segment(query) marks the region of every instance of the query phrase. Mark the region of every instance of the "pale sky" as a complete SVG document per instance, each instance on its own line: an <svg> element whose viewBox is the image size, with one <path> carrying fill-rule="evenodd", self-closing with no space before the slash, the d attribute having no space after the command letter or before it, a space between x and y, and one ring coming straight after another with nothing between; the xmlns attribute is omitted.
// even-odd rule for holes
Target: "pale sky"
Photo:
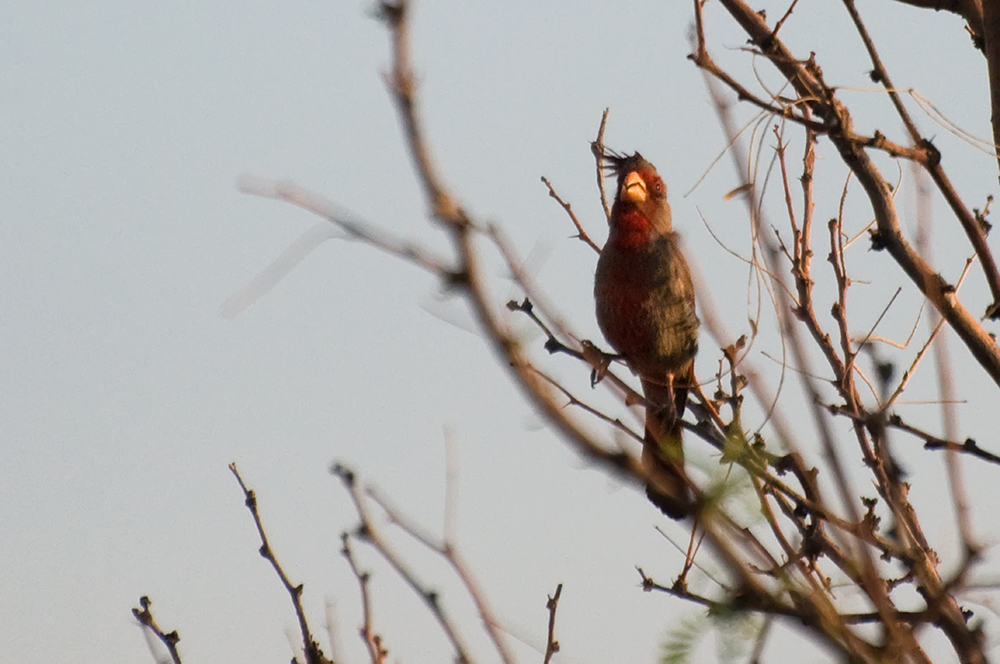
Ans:
<svg viewBox="0 0 1000 664"><path fill-rule="evenodd" d="M220 309L319 220L287 205L240 194L235 183L244 174L290 180L317 191L373 224L444 251L448 246L430 225L381 73L388 69L387 38L364 2L14 3L0 22L0 389L0 640L5 660L23 663L152 662L130 609L146 594L162 626L179 631L184 662L289 661L295 622L287 596L257 549L256 533L227 465L234 460L257 495L274 548L294 581L306 584L304 602L325 647L324 603L332 603L340 653L347 662L364 662L357 586L339 552L339 535L357 522L348 497L326 469L344 460L433 533L443 520L446 435L457 449L458 542L492 601L520 661L540 661L546 627L545 597L564 583L557 626L562 662L654 661L671 628L699 613L695 606L641 591L635 565L668 585L684 559L655 528L686 544L686 529L663 518L634 490L587 466L546 428L499 368L464 306L421 271L358 243L329 240L235 318ZM674 218L733 335L748 332L747 267L712 240L705 224L738 253L748 254L746 208L723 195L738 184L728 156L686 197L726 146L700 75L687 59L691 3L455 2L415 2L413 47L428 135L445 180L474 215L503 226L549 295L580 335L600 341L590 299L595 254L570 236L570 224L538 179L545 174L601 242L605 233L589 150L604 107L612 107L606 142L621 151L639 150L657 166L671 190ZM955 17L881 2L863 9L898 87L915 87L951 120L978 137L989 135L985 66ZM860 45L841 8L831 3L826 16L792 15L785 36L804 58L814 49L830 83L859 111L858 125L902 138L884 97L872 91ZM425 609L373 551L358 545L359 560L373 575L375 623L396 662L446 661L451 652ZM905 340L920 304L899 268L859 242L850 257L857 271L857 328L872 324L898 285L905 289L881 331ZM945 559L954 533L939 457L900 437L918 505ZM918 123L940 148L961 193L978 208L997 190L996 163L918 112ZM995 451L996 386L982 378L950 339L962 376L959 431ZM443 564L416 547L401 547L454 614L469 616L470 605ZM707 14L715 55L754 82L732 22L710 3ZM935 259L953 281L970 251L938 200ZM564 357L547 358L536 330L521 324L542 365L599 405L614 402L587 387L587 369ZM990 505L1000 497L997 469L967 463L974 504ZM768 651L780 662L782 649L824 657L784 631ZM774 376L781 345L769 339L751 357ZM937 407L910 405L902 413L940 433ZM819 221L835 216L843 178L820 195ZM975 269L963 291L977 314L985 305L983 282ZM478 654L491 661L489 644L468 617L459 620ZM703 379L716 371L717 347L706 339L697 365ZM856 190L849 227L857 232L870 220ZM521 294L497 267L497 303ZM983 509L978 534L991 543L1000 533ZM707 468L715 459L702 445L689 454ZM810 426L802 424L804 448L818 455ZM900 177L894 161L879 159L891 181ZM916 347L886 355L907 364ZM765 81L775 81L765 62L756 63ZM693 589L712 592L703 576Z"/></svg>

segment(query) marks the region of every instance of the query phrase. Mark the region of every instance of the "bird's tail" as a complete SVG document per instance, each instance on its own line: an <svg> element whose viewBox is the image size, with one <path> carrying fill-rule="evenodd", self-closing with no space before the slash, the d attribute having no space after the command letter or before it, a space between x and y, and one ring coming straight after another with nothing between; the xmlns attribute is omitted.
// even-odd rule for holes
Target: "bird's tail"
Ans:
<svg viewBox="0 0 1000 664"><path fill-rule="evenodd" d="M694 507L684 470L684 454L681 435L681 420L686 404L688 387L694 379L692 362L690 369L675 377L671 384L660 384L642 380L644 395L647 401L646 423L642 457L642 463L649 476L646 491L648 499L670 518L681 519L691 514Z"/></svg>

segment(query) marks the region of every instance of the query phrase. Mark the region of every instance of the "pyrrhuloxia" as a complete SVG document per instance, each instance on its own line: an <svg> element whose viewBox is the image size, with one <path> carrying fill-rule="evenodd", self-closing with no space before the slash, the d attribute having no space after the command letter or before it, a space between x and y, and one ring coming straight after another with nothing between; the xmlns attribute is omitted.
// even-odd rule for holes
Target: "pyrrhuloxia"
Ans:
<svg viewBox="0 0 1000 664"><path fill-rule="evenodd" d="M696 314L694 290L688 265L680 249L678 236L673 230L666 188L655 168L638 153L628 156L607 152L604 156L607 169L617 177L617 188L609 222L609 236L599 258L595 278L596 318L605 337L641 381L647 407L642 462L649 475L646 496L668 516L677 520L691 513L693 505L685 477L680 419L686 406L688 387L694 383L694 358L698 345L699 321Z"/></svg>

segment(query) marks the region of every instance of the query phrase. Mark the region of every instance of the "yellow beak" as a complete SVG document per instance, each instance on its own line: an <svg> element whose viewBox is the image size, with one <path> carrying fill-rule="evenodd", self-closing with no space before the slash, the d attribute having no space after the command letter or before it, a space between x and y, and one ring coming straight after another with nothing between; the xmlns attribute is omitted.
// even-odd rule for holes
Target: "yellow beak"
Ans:
<svg viewBox="0 0 1000 664"><path fill-rule="evenodd" d="M621 199L637 203L643 203L647 198L648 194L646 185L637 172L633 171L627 175L621 187L619 194Z"/></svg>

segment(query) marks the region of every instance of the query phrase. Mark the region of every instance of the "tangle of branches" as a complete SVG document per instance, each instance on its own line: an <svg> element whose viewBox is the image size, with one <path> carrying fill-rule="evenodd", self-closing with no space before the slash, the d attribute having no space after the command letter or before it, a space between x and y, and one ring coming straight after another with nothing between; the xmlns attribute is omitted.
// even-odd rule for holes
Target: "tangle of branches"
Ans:
<svg viewBox="0 0 1000 664"><path fill-rule="evenodd" d="M689 404L689 444L707 445L734 474L748 480L759 519L749 523L733 509L731 483L693 480L697 512L687 523L704 545L690 548L685 565L671 583L660 583L640 570L642 586L721 613L763 616L758 653L773 623L805 631L847 662L930 662L922 635L930 631L942 635L960 663L986 662L983 626L962 604L971 574L984 553L974 534L959 458L995 464L998 456L954 431L947 366L940 381L944 431L931 433L907 422L893 408L944 328L951 330L982 372L1000 386L1000 348L983 323L1000 315L1000 274L988 243L984 213L969 208L956 191L936 147L920 133L882 61L854 0L842 1L871 63L871 79L881 86L903 129L901 136L858 132L853 114L813 54L796 52L781 39L795 14L795 0L775 23L740 0L717 0L747 37L746 57L764 61L786 84L780 97L722 67L715 61L702 1L694 0L692 63L704 73L729 144L752 232L754 263L773 294L775 326L784 340L814 426L807 432L789 430L771 388L746 353L747 338L728 336L721 316L706 305L700 313L717 347L715 391ZM531 279L500 227L474 218L441 179L423 123L409 44L409 2L382 2L377 9L392 42L391 68L386 78L433 226L450 241L450 253L443 256L351 217L320 196L287 183L259 181L244 184L248 193L283 200L316 213L344 232L433 275L471 305L483 335L523 396L591 467L641 487L649 480L636 452L619 445L609 432L617 430L641 440L614 413L601 411L551 377L544 360L514 332L525 316L545 334L544 351L568 356L624 406L643 403L628 377L596 341L581 339ZM816 223L816 188L826 180L816 161L820 149L837 158L863 190L872 219L867 241L889 268L904 276L938 318L926 337L910 351L908 368L899 378L886 371L869 379L860 362L878 341L877 323L862 327L852 315L852 281L844 254L849 244L842 211ZM482 624L502 662L513 661L492 609L452 541L426 536L376 492L361 488L353 471L339 465L333 469L354 503L361 525L343 536L343 553L359 584L364 611L361 635L373 663L386 661L387 648L373 626L367 574L359 568L353 553L356 543L374 547L421 599L462 662L473 661L463 637L433 591L429 590L382 536L373 508L447 561L473 599ZM893 188L875 163L878 152L911 163L931 180L968 244L970 257L959 279L950 284L903 232ZM960 560L949 561L947 575L910 496L911 488L893 454L890 431L918 438L927 450L941 450L960 543ZM759 110L773 126L776 181L780 184L782 225L767 222L763 183L749 170L729 98ZM300 624L307 663L328 662L313 637L298 599L303 587L292 585L270 550L252 494L240 481L268 558L290 595ZM501 255L523 294L509 303L494 301L479 247L484 241ZM952 9L967 19L974 40L989 55L994 44L979 4L959 3ZM701 556L724 570L710 593L694 593L685 581ZM970 271L982 276L990 294L989 302L964 302L959 288ZM544 177L549 193L567 213L579 239L599 251L570 205ZM546 663L559 651L553 627L562 586L550 599ZM767 428L746 425L745 395L770 414ZM820 286L834 293L831 326L817 313ZM145 602L135 615L165 643L171 640L156 627ZM594 142L595 156L604 153L605 114ZM599 159L596 179L606 215L608 210ZM864 460L863 479L848 469L856 458ZM867 498L856 488L862 482L875 493ZM812 259L819 254L829 257L822 268Z"/></svg>

